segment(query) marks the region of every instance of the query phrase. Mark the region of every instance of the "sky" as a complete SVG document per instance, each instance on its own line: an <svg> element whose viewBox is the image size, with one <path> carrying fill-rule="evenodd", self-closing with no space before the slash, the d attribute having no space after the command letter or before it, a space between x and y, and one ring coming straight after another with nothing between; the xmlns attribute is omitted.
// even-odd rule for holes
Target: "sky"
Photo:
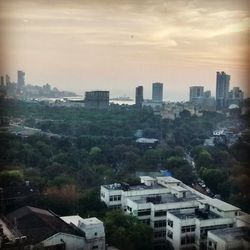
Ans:
<svg viewBox="0 0 250 250"><path fill-rule="evenodd" d="M16 82L16 70L23 70L26 74L26 83L41 85L48 83L62 90L70 90L82 95L88 90L110 90L110 96L119 96L126 95L134 98L136 86L140 85L144 86L144 98L151 98L153 82L164 82L164 99L168 101L175 101L188 100L190 86L201 85L215 94L216 71L224 71L231 76L230 88L237 86L241 87L249 96L249 61L250 1L246 0L102 0L6 0L0 2L0 74L9 74L12 80Z"/></svg>

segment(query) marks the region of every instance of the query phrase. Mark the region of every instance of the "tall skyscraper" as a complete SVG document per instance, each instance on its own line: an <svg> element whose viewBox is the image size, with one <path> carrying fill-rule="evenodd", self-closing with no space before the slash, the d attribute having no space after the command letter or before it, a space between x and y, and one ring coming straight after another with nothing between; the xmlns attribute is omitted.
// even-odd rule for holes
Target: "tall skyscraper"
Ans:
<svg viewBox="0 0 250 250"><path fill-rule="evenodd" d="M190 99L189 97L190 102L196 102L198 98L203 98L204 94L204 87L202 86L191 86L190 89Z"/></svg>
<svg viewBox="0 0 250 250"><path fill-rule="evenodd" d="M143 98L143 86L139 86L137 87L136 88L135 103L137 108L142 108Z"/></svg>
<svg viewBox="0 0 250 250"><path fill-rule="evenodd" d="M5 79L6 86L8 86L10 83L10 76L6 74Z"/></svg>
<svg viewBox="0 0 250 250"><path fill-rule="evenodd" d="M1 76L1 86L4 86L4 76Z"/></svg>
<svg viewBox="0 0 250 250"><path fill-rule="evenodd" d="M162 102L163 100L163 83L155 82L157 83L153 83L152 86L152 101L155 102Z"/></svg>
<svg viewBox="0 0 250 250"><path fill-rule="evenodd" d="M25 75L25 72L24 72L20 70L18 71L17 72L17 83L18 87L23 87L25 84L25 77L24 79Z"/></svg>
<svg viewBox="0 0 250 250"><path fill-rule="evenodd" d="M228 105L229 86L230 79L230 75L228 75L224 72L222 70L221 74L220 72L217 72L216 79L216 106L217 110L221 110L225 109Z"/></svg>

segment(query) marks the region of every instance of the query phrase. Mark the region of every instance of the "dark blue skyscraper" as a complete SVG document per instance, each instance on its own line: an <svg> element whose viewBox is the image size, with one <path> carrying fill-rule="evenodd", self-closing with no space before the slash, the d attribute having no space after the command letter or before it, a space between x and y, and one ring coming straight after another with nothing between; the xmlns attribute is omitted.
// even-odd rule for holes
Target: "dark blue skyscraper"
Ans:
<svg viewBox="0 0 250 250"><path fill-rule="evenodd" d="M143 86L140 86L136 87L136 95L135 97L136 101L135 103L137 108L142 108L143 98Z"/></svg>
<svg viewBox="0 0 250 250"><path fill-rule="evenodd" d="M221 110L225 109L228 105L229 86L230 79L230 75L228 75L224 72L217 72L216 81L216 106L217 110Z"/></svg>

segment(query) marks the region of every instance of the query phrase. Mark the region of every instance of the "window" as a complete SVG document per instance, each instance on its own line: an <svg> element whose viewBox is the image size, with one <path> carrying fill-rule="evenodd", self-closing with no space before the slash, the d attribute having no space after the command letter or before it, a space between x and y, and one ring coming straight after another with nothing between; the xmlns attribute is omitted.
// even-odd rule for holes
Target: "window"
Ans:
<svg viewBox="0 0 250 250"><path fill-rule="evenodd" d="M162 227L166 227L166 221L165 220L161 220L159 221L155 221L154 223L154 227L157 228Z"/></svg>
<svg viewBox="0 0 250 250"><path fill-rule="evenodd" d="M150 209L147 209L143 210L138 210L138 216L143 216L150 215L151 214L151 210Z"/></svg>
<svg viewBox="0 0 250 250"><path fill-rule="evenodd" d="M168 230L167 235L168 238L173 239L173 232L170 230Z"/></svg>
<svg viewBox="0 0 250 250"><path fill-rule="evenodd" d="M166 216L166 211L165 211L159 210L161 211L155 211L154 216L157 217L162 216Z"/></svg>
<svg viewBox="0 0 250 250"><path fill-rule="evenodd" d="M97 232L96 231L94 235L97 236Z"/></svg>
<svg viewBox="0 0 250 250"><path fill-rule="evenodd" d="M121 199L121 195L113 195L115 196L110 196L110 199L108 200L113 201L120 201Z"/></svg>
<svg viewBox="0 0 250 250"><path fill-rule="evenodd" d="M173 221L169 220L168 221L168 226L173 227Z"/></svg>
<svg viewBox="0 0 250 250"><path fill-rule="evenodd" d="M191 244L195 243L195 236L193 235L187 235L181 238L181 245Z"/></svg>
<svg viewBox="0 0 250 250"><path fill-rule="evenodd" d="M164 237L165 239L166 235L166 231L164 230L162 231L158 231L154 233L154 238L160 238Z"/></svg>
<svg viewBox="0 0 250 250"><path fill-rule="evenodd" d="M112 209L116 210L121 209L121 205L113 205L108 207L111 209Z"/></svg>
<svg viewBox="0 0 250 250"><path fill-rule="evenodd" d="M189 225L191 226L182 226L181 231L183 233L187 233L196 231L195 230L195 226L193 225Z"/></svg>
<svg viewBox="0 0 250 250"><path fill-rule="evenodd" d="M98 248L97 244L96 246L93 246L92 249L98 249Z"/></svg>

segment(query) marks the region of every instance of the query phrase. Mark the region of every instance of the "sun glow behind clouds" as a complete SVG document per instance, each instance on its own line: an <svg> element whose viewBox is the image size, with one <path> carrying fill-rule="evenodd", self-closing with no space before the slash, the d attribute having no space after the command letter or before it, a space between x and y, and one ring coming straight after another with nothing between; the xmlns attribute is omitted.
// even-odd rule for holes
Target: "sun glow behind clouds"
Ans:
<svg viewBox="0 0 250 250"><path fill-rule="evenodd" d="M246 74L248 67L247 57L248 53L249 15L246 1L196 1L169 1L163 0L149 1L145 0L125 1L104 0L100 1L45 1L12 0L0 3L1 8L0 31L4 38L0 40L4 47L0 59L5 71L14 76L16 69L24 69L27 73L27 81L40 83L49 82L61 88L74 90L82 93L89 88L110 89L114 95L126 93L133 96L134 88L137 84L145 84L145 93L149 96L151 89L151 81L161 81L167 84L167 96L173 94L172 99L183 99L187 97L188 91L188 86L201 83L214 90L215 70L224 70L231 74L234 83L246 86L248 80ZM123 88L123 93L118 92Z"/></svg>

